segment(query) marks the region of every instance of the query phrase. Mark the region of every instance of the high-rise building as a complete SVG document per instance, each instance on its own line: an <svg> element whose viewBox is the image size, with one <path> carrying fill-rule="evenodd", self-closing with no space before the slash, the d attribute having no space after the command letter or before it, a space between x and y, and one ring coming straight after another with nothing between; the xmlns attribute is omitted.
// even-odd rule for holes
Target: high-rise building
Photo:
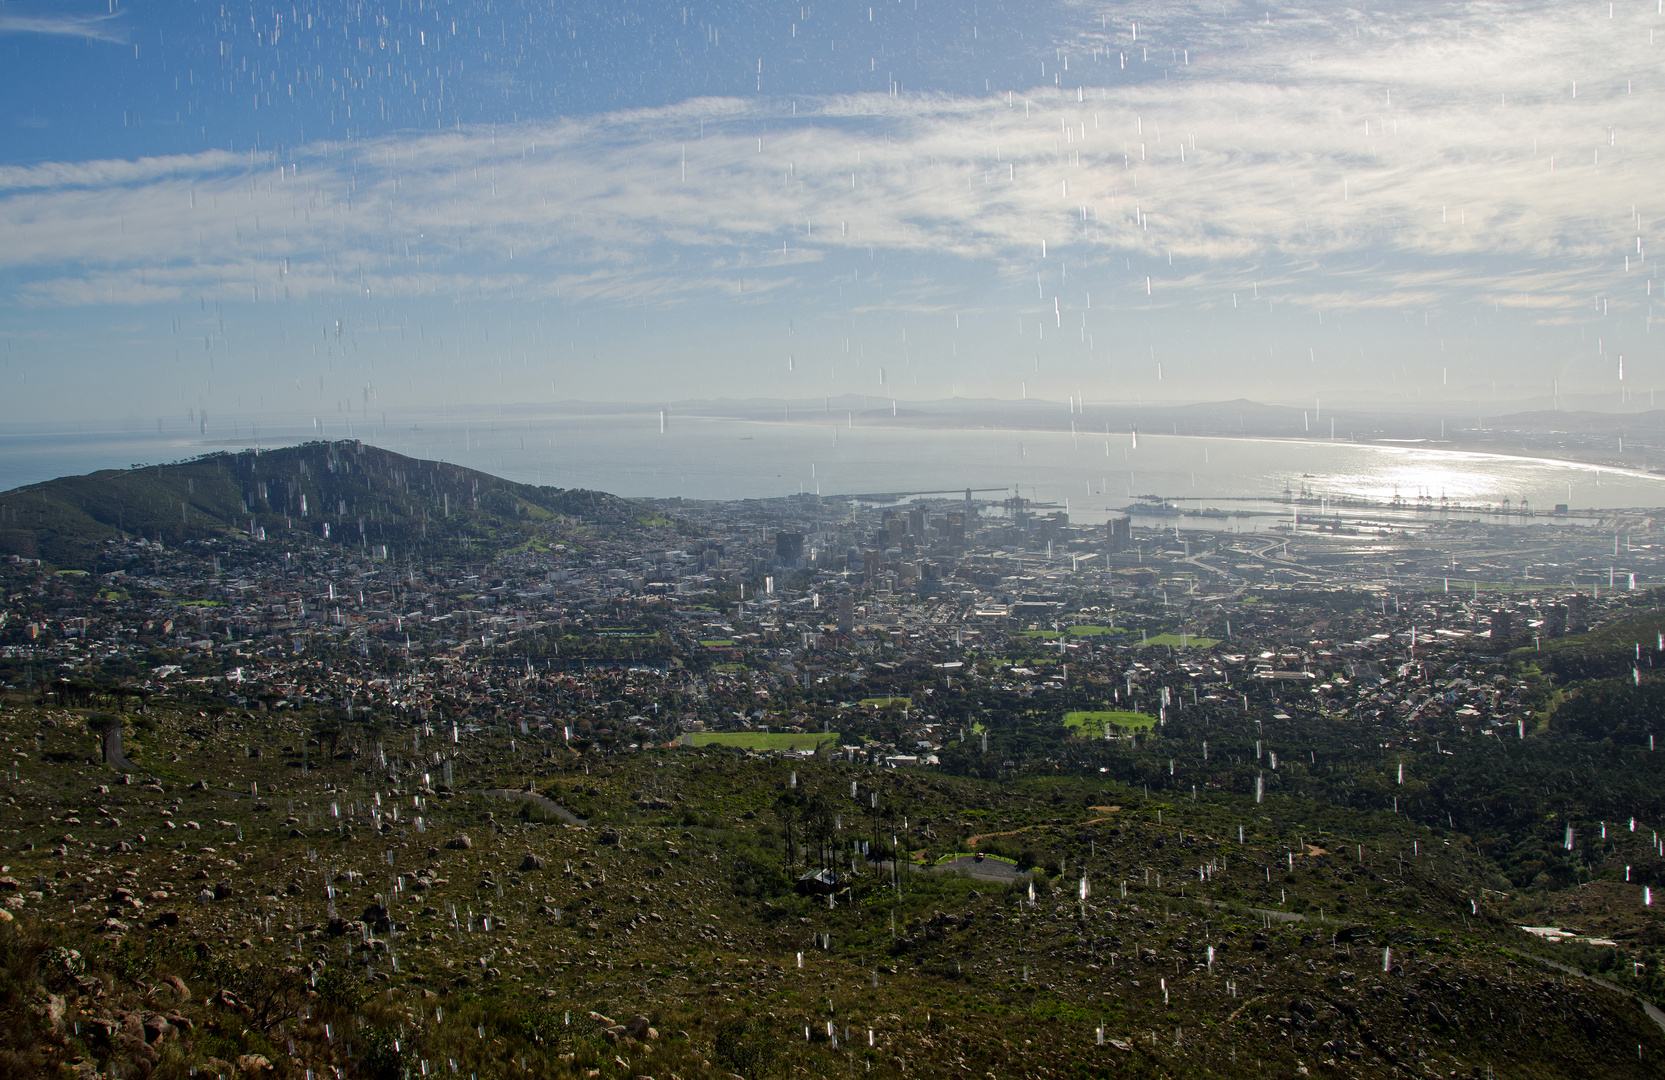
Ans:
<svg viewBox="0 0 1665 1080"><path fill-rule="evenodd" d="M1068 515L1062 512L1055 512L1044 517L1036 516L1030 519L1028 527L1031 534L1034 538L1042 540L1057 540L1061 535L1061 530L1069 524Z"/></svg>
<svg viewBox="0 0 1665 1080"><path fill-rule="evenodd" d="M854 603L853 596L848 593L843 593L838 597L837 614L837 629L841 632L848 632L854 629Z"/></svg>
<svg viewBox="0 0 1665 1080"><path fill-rule="evenodd" d="M1132 546L1131 521L1130 517L1110 518L1106 523L1108 551L1115 553L1127 550Z"/></svg>
<svg viewBox="0 0 1665 1080"><path fill-rule="evenodd" d="M803 556L804 537L801 532L778 531L775 537L775 555L783 566L796 567Z"/></svg>

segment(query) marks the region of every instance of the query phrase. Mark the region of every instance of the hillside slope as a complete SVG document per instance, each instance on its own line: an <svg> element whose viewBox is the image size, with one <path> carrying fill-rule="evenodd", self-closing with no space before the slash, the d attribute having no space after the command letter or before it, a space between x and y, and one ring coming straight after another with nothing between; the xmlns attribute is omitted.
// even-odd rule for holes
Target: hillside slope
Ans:
<svg viewBox="0 0 1665 1080"><path fill-rule="evenodd" d="M127 719L133 782L100 767L87 714L9 696L0 715L0 735L38 749L0 781L0 824L11 836L0 935L0 1067L6 1076L327 1076L365 1080L410 1076L545 1077L1015 1077L1657 1077L1665 1036L1633 997L1542 961L1584 959L1516 929L1482 885L1486 862L1472 847L1386 814L1325 812L1308 799L1209 793L1195 802L1089 776L1038 774L1003 783L820 759L768 760L718 748L576 753L552 730L525 735L510 724L474 727L442 748L457 787L425 784L434 763L390 755L423 729L359 726L336 737L296 710L205 717L164 700ZM933 871L943 858L981 847L970 831L999 831L1034 848L1042 865L1025 875ZM837 868L835 896L795 885L803 873ZM531 789L586 819L575 827L523 795Z"/></svg>
<svg viewBox="0 0 1665 1080"><path fill-rule="evenodd" d="M182 462L58 478L0 494L0 554L37 558L60 568L95 569L103 543L128 535L171 544L229 533L306 536L311 542L419 554L428 559L479 559L518 545L548 541L587 524L621 534L665 522L647 508L602 492L525 485L452 464L415 459L354 441L310 443L276 450L213 454Z"/></svg>

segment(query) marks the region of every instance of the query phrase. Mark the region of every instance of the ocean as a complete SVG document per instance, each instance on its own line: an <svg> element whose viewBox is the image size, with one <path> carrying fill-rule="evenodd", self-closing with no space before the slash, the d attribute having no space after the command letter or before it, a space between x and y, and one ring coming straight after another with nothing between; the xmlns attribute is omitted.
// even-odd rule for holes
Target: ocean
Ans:
<svg viewBox="0 0 1665 1080"><path fill-rule="evenodd" d="M176 460L218 450L285 445L313 438L357 438L411 456L442 459L523 482L595 489L626 496L728 500L816 493L826 496L978 491L978 498L1002 500L1012 493L1066 510L1075 522L1099 523L1144 495L1183 500L1188 507L1278 513L1277 500L1290 491L1319 498L1445 505L1478 513L1527 507L1540 514L1561 503L1580 511L1665 506L1665 476L1552 459L1456 451L1417 444L1357 444L1343 440L1018 430L876 423L858 413L788 414L777 420L677 414L633 407L522 410L475 409L425 413L399 422L371 413L274 425L220 420L155 432L128 426L13 425L0 430L0 491L60 475Z"/></svg>

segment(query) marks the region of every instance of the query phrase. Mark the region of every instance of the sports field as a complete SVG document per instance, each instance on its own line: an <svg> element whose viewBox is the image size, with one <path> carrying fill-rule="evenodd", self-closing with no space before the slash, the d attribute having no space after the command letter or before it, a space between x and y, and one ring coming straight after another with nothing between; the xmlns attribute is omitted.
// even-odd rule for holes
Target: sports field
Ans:
<svg viewBox="0 0 1665 1080"><path fill-rule="evenodd" d="M1126 731L1147 729L1155 724L1155 718L1137 712L1118 710L1076 711L1065 713L1063 724L1081 737L1102 737L1108 727Z"/></svg>

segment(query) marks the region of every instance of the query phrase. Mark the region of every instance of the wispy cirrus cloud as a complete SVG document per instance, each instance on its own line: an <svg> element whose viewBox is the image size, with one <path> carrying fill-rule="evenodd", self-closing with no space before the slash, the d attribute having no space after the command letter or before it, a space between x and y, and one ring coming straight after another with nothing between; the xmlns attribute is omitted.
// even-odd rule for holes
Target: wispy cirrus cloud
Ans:
<svg viewBox="0 0 1665 1080"><path fill-rule="evenodd" d="M0 9L0 34L29 34L77 38L121 44L127 41L125 29L118 21L119 15L36 14L21 11Z"/></svg>
<svg viewBox="0 0 1665 1080"><path fill-rule="evenodd" d="M822 100L786 119L774 108L722 99L582 121L387 139L353 147L304 147L285 159L213 153L170 158L0 169L0 219L10 236L0 267L23 271L154 263L200 267L219 281L225 251L251 247L289 276L328 256L340 286L342 261L373 262L387 288L422 293L455 272L474 286L487 268L507 280L615 275L662 282L672 270L693 280L773 277L837 255L874 248L952 263L993 261L1013 273L1040 261L1043 249L1086 269L1140 257L1154 273L1123 272L1121 286L1206 292L1277 263L1298 303L1302 277L1322 276L1325 261L1373 253L1442 263L1439 272L1472 293L1501 288L1523 258L1619 269L1637 234L1627 210L1645 176L1665 168L1665 149L1651 135L1650 98L1591 89L1584 99L1504 106L1474 92L1458 100L1421 101L1399 72L1400 104L1372 85L1250 82L1232 77L1067 96L1049 87L1007 100L871 96ZM1371 305L1391 304L1402 277L1383 269Z"/></svg>
<svg viewBox="0 0 1665 1080"><path fill-rule="evenodd" d="M182 178L193 179L246 171L251 167L251 157L218 150L194 154L150 157L133 160L107 159L83 162L47 162L25 166L0 166L0 195L17 192L80 189L98 190Z"/></svg>

